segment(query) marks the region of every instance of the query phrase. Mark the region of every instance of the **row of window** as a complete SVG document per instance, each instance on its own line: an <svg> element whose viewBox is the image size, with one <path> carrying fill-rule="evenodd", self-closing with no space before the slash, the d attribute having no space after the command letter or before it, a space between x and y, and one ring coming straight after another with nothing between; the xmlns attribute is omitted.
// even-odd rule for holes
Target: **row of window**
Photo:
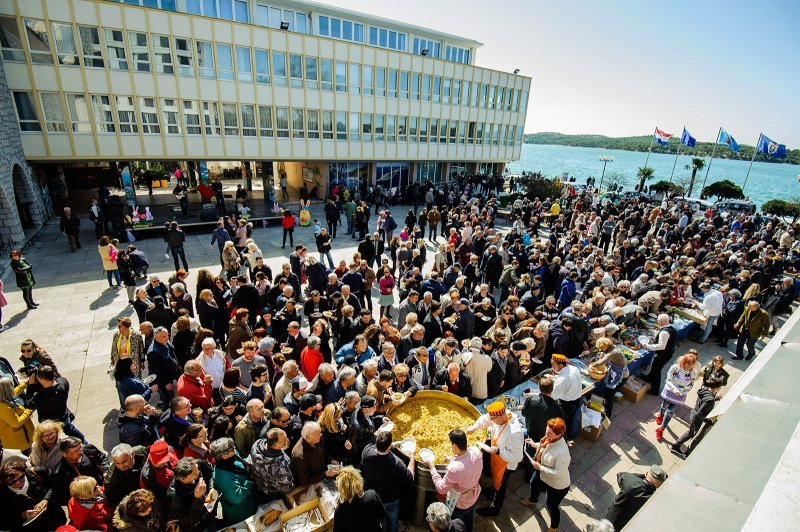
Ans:
<svg viewBox="0 0 800 532"><path fill-rule="evenodd" d="M522 142L522 128L511 125L441 119L288 107L168 98L142 97L72 93L64 93L64 102L59 92L39 92L44 126L49 133L65 133L69 129L75 133L92 133L92 121L98 133L112 133L137 134L162 134L162 129L166 134L217 135L255 137L301 138L374 142L403 142L500 145L511 146ZM34 92L12 91L21 131L42 131L42 125L37 112Z"/></svg>
<svg viewBox="0 0 800 532"><path fill-rule="evenodd" d="M52 22L51 31L57 60L60 65L93 68L102 68L107 64L110 69L220 79L326 91L332 91L519 112L524 112L527 101L527 91L458 79L288 53L268 50L176 37L132 31L128 31ZM35 63L52 63L51 40L45 22L34 19L24 19L31 61ZM22 43L15 17L0 17L0 51L6 61L25 61Z"/></svg>

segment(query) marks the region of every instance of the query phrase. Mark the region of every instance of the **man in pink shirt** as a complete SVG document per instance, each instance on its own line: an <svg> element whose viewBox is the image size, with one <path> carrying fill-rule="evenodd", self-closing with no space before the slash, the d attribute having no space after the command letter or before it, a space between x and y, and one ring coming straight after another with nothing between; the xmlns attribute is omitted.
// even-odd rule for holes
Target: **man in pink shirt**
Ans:
<svg viewBox="0 0 800 532"><path fill-rule="evenodd" d="M479 479L482 473L483 461L481 451L473 446L468 446L467 434L462 429L456 428L449 432L449 438L454 456L447 466L445 476L440 476L432 460L426 463L430 470L432 480L439 494L447 494L448 505L452 504L449 499L457 498L456 504L452 514L452 519L460 519L464 522L466 532L472 532L474 507L480 493Z"/></svg>

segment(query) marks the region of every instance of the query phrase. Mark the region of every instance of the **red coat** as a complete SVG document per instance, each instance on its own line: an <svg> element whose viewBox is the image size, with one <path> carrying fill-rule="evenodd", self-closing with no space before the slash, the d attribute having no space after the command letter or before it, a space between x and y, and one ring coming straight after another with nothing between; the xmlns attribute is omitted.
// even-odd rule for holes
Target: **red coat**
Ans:
<svg viewBox="0 0 800 532"><path fill-rule="evenodd" d="M288 216L283 216L281 221L283 229L290 229L294 227L295 225L295 219L293 215L286 215Z"/></svg>
<svg viewBox="0 0 800 532"><path fill-rule="evenodd" d="M88 507L88 502L82 502L73 497L68 501L68 508L69 518L72 526L79 530L99 530L104 532L108 530L114 510L108 504L105 500L99 501Z"/></svg>
<svg viewBox="0 0 800 532"><path fill-rule="evenodd" d="M213 405L213 391L210 383L206 383L197 378L188 377L185 373L178 378L177 389L177 395L187 398L194 407L200 407L205 411Z"/></svg>
<svg viewBox="0 0 800 532"><path fill-rule="evenodd" d="M310 349L306 346L301 352L299 362L301 371L304 376L310 383L318 373L318 368L324 361L322 353L319 349Z"/></svg>

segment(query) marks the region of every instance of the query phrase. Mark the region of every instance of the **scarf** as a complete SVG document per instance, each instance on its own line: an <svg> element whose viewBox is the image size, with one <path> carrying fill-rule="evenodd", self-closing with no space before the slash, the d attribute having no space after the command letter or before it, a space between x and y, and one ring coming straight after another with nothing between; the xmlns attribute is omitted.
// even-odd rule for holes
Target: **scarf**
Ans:
<svg viewBox="0 0 800 532"><path fill-rule="evenodd" d="M542 456L544 451L547 447L547 446L560 440L564 436L560 436L554 440L549 440L546 435L540 440L540 443L537 450L535 456L535 461L541 463Z"/></svg>
<svg viewBox="0 0 800 532"><path fill-rule="evenodd" d="M117 352L120 358L131 358L131 334L130 331L126 337L119 333L117 344ZM124 348L124 356L123 356L123 346Z"/></svg>

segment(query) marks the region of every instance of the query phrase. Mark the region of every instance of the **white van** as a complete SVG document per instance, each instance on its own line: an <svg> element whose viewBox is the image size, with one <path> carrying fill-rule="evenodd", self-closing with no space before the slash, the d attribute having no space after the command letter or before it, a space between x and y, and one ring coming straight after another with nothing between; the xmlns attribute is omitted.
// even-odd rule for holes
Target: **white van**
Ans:
<svg viewBox="0 0 800 532"><path fill-rule="evenodd" d="M704 214L710 209L714 209L714 204L708 201L695 198L678 197L674 200L680 204L687 205L690 209L693 214L698 214L696 213Z"/></svg>

